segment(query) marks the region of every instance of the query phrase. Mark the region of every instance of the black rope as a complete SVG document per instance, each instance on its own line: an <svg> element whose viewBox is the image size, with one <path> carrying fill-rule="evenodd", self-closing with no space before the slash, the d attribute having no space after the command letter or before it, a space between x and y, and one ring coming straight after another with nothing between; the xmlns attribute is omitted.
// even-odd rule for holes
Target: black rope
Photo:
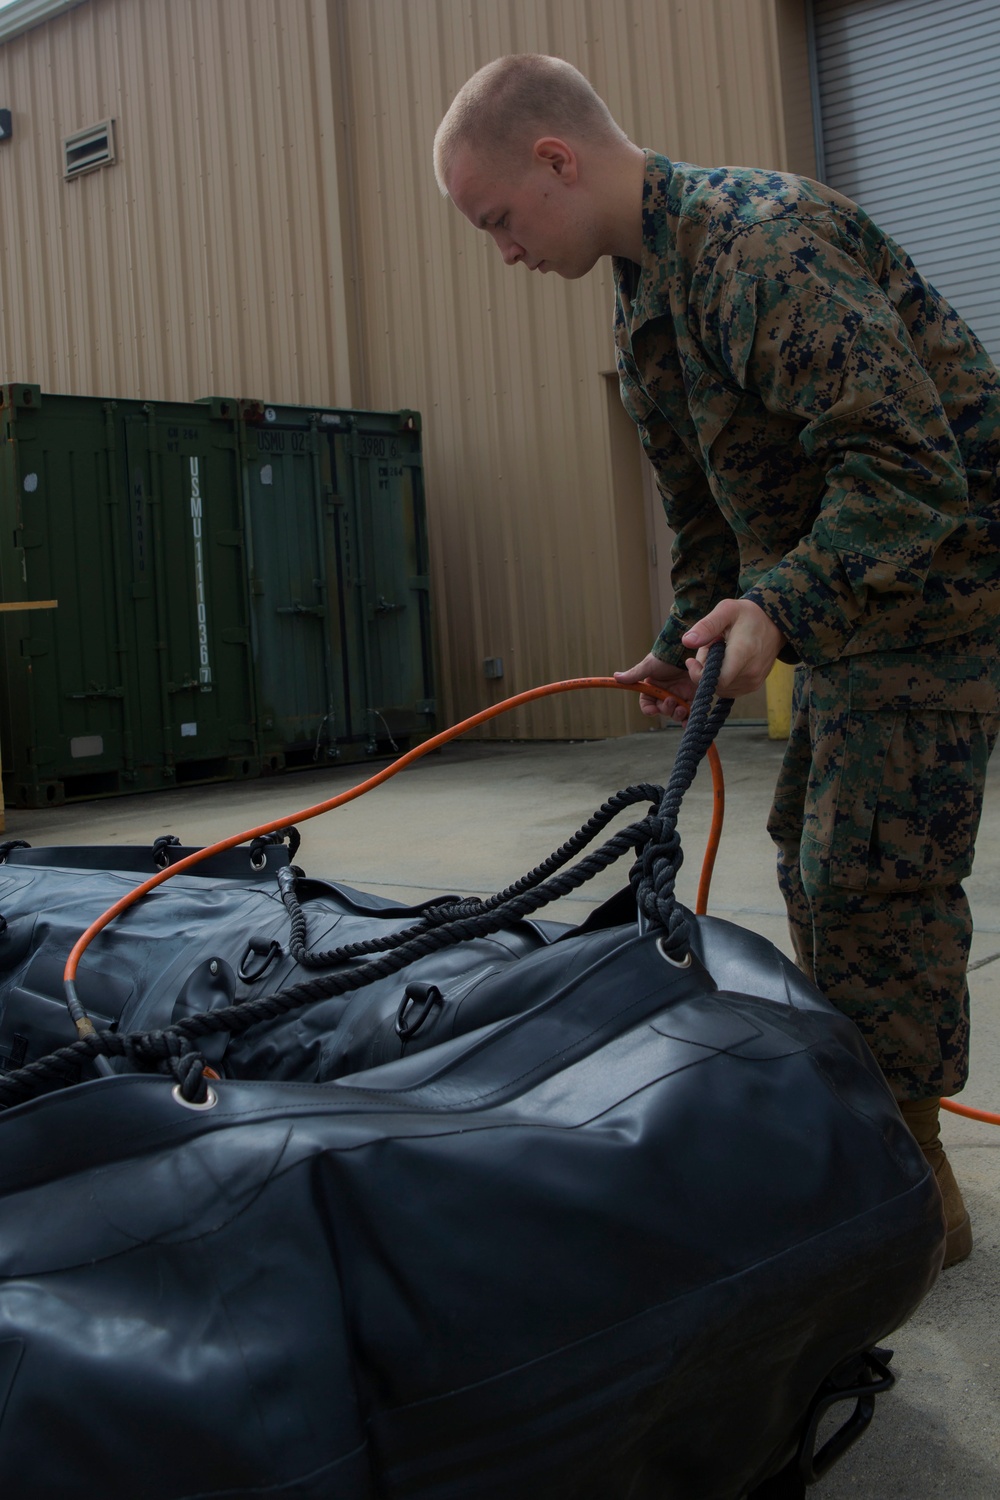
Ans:
<svg viewBox="0 0 1000 1500"><path fill-rule="evenodd" d="M0 1076L0 1111L34 1096L47 1084L77 1083L82 1067L97 1056L124 1057L140 1071L173 1072L186 1099L193 1069L188 1056L197 1056L193 1043L221 1032L237 1037L256 1025L279 1018L307 1004L348 993L397 972L420 957L469 939L488 935L581 886L626 853L635 852L651 836L652 820L647 818L620 831L573 867L492 911L461 918L417 934L392 952L359 966L298 984L282 992L185 1018L163 1031L122 1035L104 1031L79 1040L35 1062ZM204 1077L199 1075L200 1091L191 1102L201 1102L205 1096Z"/></svg>
<svg viewBox="0 0 1000 1500"><path fill-rule="evenodd" d="M151 851L154 864L160 870L165 869L170 862L168 849L181 847L181 841L178 836L171 834L165 834L157 837L153 842Z"/></svg>
<svg viewBox="0 0 1000 1500"><path fill-rule="evenodd" d="M268 846L280 845L287 841L289 848L289 860L293 860L301 844L301 836L297 828L291 824L269 833L254 838L249 847L249 852L251 863L259 863Z"/></svg>
<svg viewBox="0 0 1000 1500"><path fill-rule="evenodd" d="M10 852L20 848L28 849L32 847L29 842L22 840L16 839L0 843L0 863L5 863Z"/></svg>
<svg viewBox="0 0 1000 1500"><path fill-rule="evenodd" d="M0 1109L6 1109L31 1097L52 1083L68 1086L79 1082L83 1068L99 1056L125 1059L137 1072L155 1071L174 1076L182 1097L189 1103L203 1103L207 1097L207 1083L204 1075L205 1063L191 1039L177 1026L167 1030L122 1035L109 1031L95 1032L34 1062L0 1077Z"/></svg>
<svg viewBox="0 0 1000 1500"><path fill-rule="evenodd" d="M701 761L732 708L732 699L713 700L724 656L724 642L717 642L710 649L667 786L657 813L652 820L653 834L640 853L630 877L638 908L651 923L663 929L662 945L668 957L680 962L688 952L690 944L689 922L675 895L675 883L684 858L676 823L680 806Z"/></svg>
<svg viewBox="0 0 1000 1500"><path fill-rule="evenodd" d="M570 840L533 871L471 912L467 902L453 903L439 922L392 935L396 946L360 965L297 984L277 993L186 1017L163 1031L122 1035L105 1031L84 1037L36 1062L0 1077L0 1110L25 1101L47 1084L77 1082L86 1063L100 1056L125 1058L135 1068L174 1074L182 1097L198 1104L206 1098L204 1063L194 1044L206 1037L223 1033L238 1037L257 1024L275 1020L302 1006L351 992L400 971L413 961L460 942L489 935L570 893L629 851L639 855L630 875L639 908L651 923L663 928L665 949L671 957L681 957L688 949L688 923L673 894L682 856L676 829L677 813L699 763L731 709L731 700L712 701L722 663L723 645L712 647L689 715L673 770L656 812L618 832L568 870L560 867L592 837L620 808L660 790L652 787L633 787L609 800ZM304 944L304 918L296 941Z"/></svg>
<svg viewBox="0 0 1000 1500"><path fill-rule="evenodd" d="M619 791L606 801L575 834L537 866L502 891L486 899L473 897L462 901L437 901L426 909L419 922L383 937L360 941L322 952L310 951L306 948L307 922L296 891L297 880L301 873L293 867L282 868L277 875L281 897L290 918L288 950L297 963L306 968L332 968L358 958L392 950L433 927L438 927L462 918L473 917L505 906L517 896L535 887L565 865L589 843L626 807L644 801L651 804L650 813L655 812L664 794L664 787L653 784L639 784ZM391 918L392 910L387 908L386 916Z"/></svg>

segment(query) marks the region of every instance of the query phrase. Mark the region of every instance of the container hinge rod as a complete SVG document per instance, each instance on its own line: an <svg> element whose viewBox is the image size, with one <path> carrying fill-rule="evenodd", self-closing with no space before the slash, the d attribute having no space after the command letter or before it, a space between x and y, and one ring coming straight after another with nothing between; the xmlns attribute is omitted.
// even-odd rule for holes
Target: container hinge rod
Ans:
<svg viewBox="0 0 1000 1500"><path fill-rule="evenodd" d="M297 603L287 606L277 606L275 612L281 614L309 615L325 619L327 612L325 606L319 605L311 606Z"/></svg>

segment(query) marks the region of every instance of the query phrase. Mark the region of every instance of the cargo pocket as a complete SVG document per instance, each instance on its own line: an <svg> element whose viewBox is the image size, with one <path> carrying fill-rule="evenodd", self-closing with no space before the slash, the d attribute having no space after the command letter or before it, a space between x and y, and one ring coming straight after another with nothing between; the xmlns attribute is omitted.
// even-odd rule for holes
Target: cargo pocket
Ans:
<svg viewBox="0 0 1000 1500"><path fill-rule="evenodd" d="M975 839L980 819L986 764L996 732L996 718L975 712L908 708L872 710L853 706L848 713L839 753L840 765L826 860L830 885L857 890L903 892L962 880L970 873Z"/></svg>
<svg viewBox="0 0 1000 1500"><path fill-rule="evenodd" d="M828 767L825 779L832 808L822 820L829 828L828 868L830 884L855 889L867 889L873 875L873 843L879 823L879 802L889 749L896 727L897 715L892 711L851 710L847 714L841 742L825 748L836 768Z"/></svg>
<svg viewBox="0 0 1000 1500"><path fill-rule="evenodd" d="M946 655L936 662L925 653L881 653L839 661L803 674L812 758L804 801L801 856L803 879L810 892L829 886L858 891L904 891L956 882L968 876L979 822L988 760L1000 726L996 677L988 659Z"/></svg>

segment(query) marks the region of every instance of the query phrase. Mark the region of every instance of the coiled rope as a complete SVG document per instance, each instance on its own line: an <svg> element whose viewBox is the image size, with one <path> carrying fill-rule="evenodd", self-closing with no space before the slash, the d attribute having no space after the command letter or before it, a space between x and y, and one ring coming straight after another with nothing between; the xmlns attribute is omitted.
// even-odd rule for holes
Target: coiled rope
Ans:
<svg viewBox="0 0 1000 1500"><path fill-rule="evenodd" d="M476 917L507 906L519 896L538 886L575 856L625 807L644 801L652 803L649 816L631 831L641 843L641 830L653 828L653 817L664 795L664 787L653 784L641 784L623 789L608 799L574 835L536 867L503 890L488 898L469 898L462 900L436 898L426 906L419 921L407 928L385 936L346 944L328 951L311 951L306 946L307 922L296 891L302 872L290 864L277 871L279 889L290 920L288 950L297 963L306 968L331 968L358 958L392 950L431 928L448 924L460 919Z"/></svg>
<svg viewBox="0 0 1000 1500"><path fill-rule="evenodd" d="M76 1082L87 1063L119 1057L139 1071L157 1071L173 1076L183 1101L202 1104L207 1096L204 1060L197 1051L196 1042L224 1031L233 1037L315 1001L342 995L399 971L415 960L447 946L491 934L576 889L630 850L638 856L629 876L641 911L650 923L663 929L666 952L677 960L687 951L689 924L674 895L682 854L676 826L681 800L732 705L728 699L712 705L725 647L720 641L709 653L669 781L656 809L641 821L627 826L568 870L562 867L624 807L660 794L661 788L647 785L627 789L605 803L579 831L537 868L486 902L447 904L415 927L394 935L391 951L371 958L369 962L262 997L185 1018L163 1030L123 1035L95 1031L76 1000L77 1041L0 1078L0 1110L19 1104L49 1086ZM67 967L67 987L73 1000L72 981L79 957L90 938L140 895L198 860L190 855L144 883L95 922L74 949ZM305 820L301 814L250 831L256 839L286 829L289 822ZM247 840L244 834L198 852L199 859ZM304 815L313 816L330 805L321 804ZM296 938L304 944L304 920Z"/></svg>

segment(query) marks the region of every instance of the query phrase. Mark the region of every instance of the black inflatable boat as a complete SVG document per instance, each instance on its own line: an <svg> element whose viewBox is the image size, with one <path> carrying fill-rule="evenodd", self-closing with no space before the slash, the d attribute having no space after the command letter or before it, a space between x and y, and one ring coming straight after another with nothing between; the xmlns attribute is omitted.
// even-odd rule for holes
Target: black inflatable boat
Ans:
<svg viewBox="0 0 1000 1500"><path fill-rule="evenodd" d="M185 850L5 849L0 872L0 1147L0 1491L16 1500L544 1500L728 1500L800 1495L869 1420L876 1393L892 1383L880 1343L913 1311L937 1274L944 1240L938 1192L861 1037L767 941L722 921L651 903L640 857L632 884L578 928L538 920L530 899L401 907L301 873L283 842L223 854L172 880L94 940L80 964L76 992L106 1050L105 1077L83 1060L62 996L62 963L80 931L142 876Z"/></svg>

